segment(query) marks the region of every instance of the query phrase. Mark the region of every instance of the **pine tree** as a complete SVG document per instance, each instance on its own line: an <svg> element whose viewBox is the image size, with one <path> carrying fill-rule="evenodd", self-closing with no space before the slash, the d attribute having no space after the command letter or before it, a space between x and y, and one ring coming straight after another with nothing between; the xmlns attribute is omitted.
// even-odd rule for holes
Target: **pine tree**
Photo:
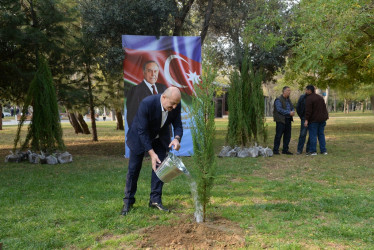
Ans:
<svg viewBox="0 0 374 250"><path fill-rule="evenodd" d="M203 220L205 223L206 217L206 207L210 200L215 174L215 156L213 144L215 137L215 103L213 100L215 88L214 87L213 82L217 74L217 70L209 64L204 64L203 77L201 84L195 87L196 95L192 101L192 115L193 125L191 130L193 141L194 154L193 155L194 163L198 170L198 191L199 201L203 208Z"/></svg>
<svg viewBox="0 0 374 250"><path fill-rule="evenodd" d="M30 146L32 151L42 151L50 154L58 150L64 150L65 146L62 137L62 131L57 102L56 94L50 69L45 58L40 57L38 69L30 85L22 112L21 122L18 127L14 145L14 153L20 138L20 132L29 106L33 107L32 119L28 128L28 132L24 143L21 145L21 151Z"/></svg>

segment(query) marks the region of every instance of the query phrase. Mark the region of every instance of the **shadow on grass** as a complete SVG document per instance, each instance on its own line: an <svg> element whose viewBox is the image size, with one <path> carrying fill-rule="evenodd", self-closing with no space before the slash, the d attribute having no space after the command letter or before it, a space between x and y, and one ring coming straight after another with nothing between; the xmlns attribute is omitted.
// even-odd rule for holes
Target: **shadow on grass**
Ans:
<svg viewBox="0 0 374 250"><path fill-rule="evenodd" d="M90 143L67 145L67 150L74 155L89 155L102 156L123 157L125 153L125 146L124 142L101 142L97 143L93 142L90 142Z"/></svg>

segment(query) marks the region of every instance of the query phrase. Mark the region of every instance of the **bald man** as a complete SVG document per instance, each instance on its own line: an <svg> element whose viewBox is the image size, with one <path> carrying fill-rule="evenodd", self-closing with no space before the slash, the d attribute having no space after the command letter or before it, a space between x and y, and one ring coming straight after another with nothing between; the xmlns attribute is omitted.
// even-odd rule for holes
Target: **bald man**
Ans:
<svg viewBox="0 0 374 250"><path fill-rule="evenodd" d="M165 90L163 94L159 94L146 97L140 104L136 115L127 134L127 144L130 150L130 156L126 182L124 202L121 215L127 215L132 208L135 201L135 194L137 190L137 183L145 152L148 152L151 158L152 168L151 189L149 207L158 209L169 213L169 209L163 206L161 197L162 193L163 182L159 179L155 173L156 168L164 159L167 153L172 146L178 151L180 148L180 142L183 135L183 129L181 119L181 94L178 88L174 87L170 87ZM171 141L169 129L170 123L174 129L174 137Z"/></svg>

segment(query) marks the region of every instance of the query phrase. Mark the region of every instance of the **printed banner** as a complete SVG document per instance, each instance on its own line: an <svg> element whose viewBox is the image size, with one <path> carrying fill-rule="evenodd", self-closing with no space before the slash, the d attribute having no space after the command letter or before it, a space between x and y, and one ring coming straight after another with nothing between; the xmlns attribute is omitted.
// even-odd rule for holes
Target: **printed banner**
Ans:
<svg viewBox="0 0 374 250"><path fill-rule="evenodd" d="M160 36L162 37L150 36L122 35L122 46L125 50L124 71L125 93L125 134L127 133L128 127L131 122L138 105L126 105L128 100L138 99L140 101L147 96L152 94L151 90L144 87L144 92L133 91L132 86L143 84L145 86L144 80L148 77L144 74L143 67L151 61L155 62L158 66L158 74L152 75L152 79L148 82L156 81L155 85L158 92L163 92L164 89L171 86L178 87L182 94L182 120L184 133L181 144L181 150L172 152L179 156L190 156L193 152L193 146L190 128L191 120L189 111L191 104L191 95L194 95L194 86L201 81L201 41L200 37L194 37ZM129 150L126 144L126 152L125 157L129 158Z"/></svg>

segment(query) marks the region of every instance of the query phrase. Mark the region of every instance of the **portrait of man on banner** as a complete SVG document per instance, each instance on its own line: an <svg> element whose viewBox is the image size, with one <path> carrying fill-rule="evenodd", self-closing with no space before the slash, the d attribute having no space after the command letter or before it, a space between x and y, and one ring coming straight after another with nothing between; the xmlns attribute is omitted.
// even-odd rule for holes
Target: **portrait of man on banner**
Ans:
<svg viewBox="0 0 374 250"><path fill-rule="evenodd" d="M192 137L189 129L191 120L188 113L189 107L191 104L191 95L194 95L194 88L201 80L201 42L200 37L175 37L163 36L159 37L151 36L146 36L124 35L122 38L122 45L125 52L124 69L125 98L125 134L131 124L138 109L140 102L148 96L156 94L161 94L169 87L177 87L180 91L182 95L182 118L184 133L184 138L181 144L181 150L175 153L180 156L189 156L193 151ZM128 149L126 146L126 157L129 157L128 153Z"/></svg>
<svg viewBox="0 0 374 250"><path fill-rule="evenodd" d="M160 68L158 64L154 61L148 61L143 64L142 70L143 69L144 80L138 84L131 87L128 92L126 96L126 107L127 113L126 120L129 126L130 126L137 111L140 103L145 97L156 94L162 94L166 88L167 88L165 84L159 83L157 81Z"/></svg>

